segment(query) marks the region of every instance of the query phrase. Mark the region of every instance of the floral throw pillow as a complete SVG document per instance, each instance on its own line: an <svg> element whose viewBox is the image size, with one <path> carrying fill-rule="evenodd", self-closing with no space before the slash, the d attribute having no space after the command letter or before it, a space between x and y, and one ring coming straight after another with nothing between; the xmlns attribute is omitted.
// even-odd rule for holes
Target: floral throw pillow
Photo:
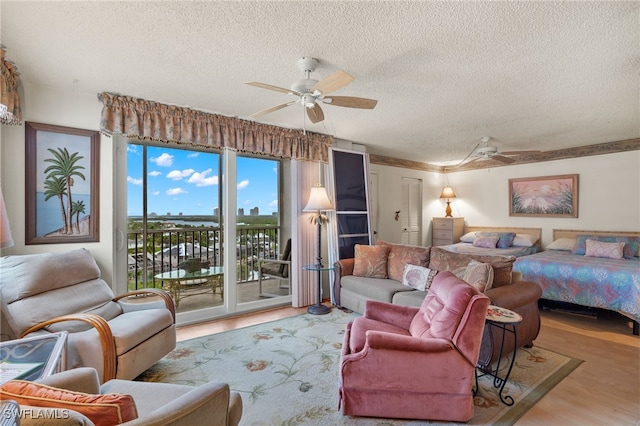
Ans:
<svg viewBox="0 0 640 426"><path fill-rule="evenodd" d="M496 248L499 238L500 237L494 236L477 236L473 241L473 243L472 243L474 247L489 248Z"/></svg>
<svg viewBox="0 0 640 426"><path fill-rule="evenodd" d="M416 265L406 264L404 268L402 284L413 288L417 290L425 291L429 289L432 283L433 279L436 275L438 271Z"/></svg>
<svg viewBox="0 0 640 426"><path fill-rule="evenodd" d="M484 292L492 287L494 276L493 268L490 264L479 262L472 259L466 267L459 278L466 282L481 292Z"/></svg>
<svg viewBox="0 0 640 426"><path fill-rule="evenodd" d="M426 247L407 245L389 243L384 241L378 241L377 244L389 246L390 250L388 256L387 273L389 278L398 281L403 281L404 267L408 264L416 265L425 267L429 265L431 247Z"/></svg>
<svg viewBox="0 0 640 426"><path fill-rule="evenodd" d="M354 266L353 275L357 276L373 278L388 278L387 271L387 260L390 247L385 245L364 245L356 244L354 247Z"/></svg>
<svg viewBox="0 0 640 426"><path fill-rule="evenodd" d="M594 257L604 258L621 259L623 258L623 251L625 244L624 242L604 242L588 239L587 238L586 244L585 256Z"/></svg>
<svg viewBox="0 0 640 426"><path fill-rule="evenodd" d="M507 248L511 247L514 240L516 236L516 234L512 232L483 232L478 235L481 236L498 237L496 248Z"/></svg>

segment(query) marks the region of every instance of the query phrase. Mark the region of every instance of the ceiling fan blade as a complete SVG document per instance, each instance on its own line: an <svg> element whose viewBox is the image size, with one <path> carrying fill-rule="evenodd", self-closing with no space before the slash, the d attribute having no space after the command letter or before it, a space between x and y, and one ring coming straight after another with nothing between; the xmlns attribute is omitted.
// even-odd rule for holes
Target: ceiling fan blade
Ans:
<svg viewBox="0 0 640 426"><path fill-rule="evenodd" d="M245 82L245 85L246 84L257 87L275 91L283 93L295 95L299 96L301 94L297 92L292 90L264 83L252 81Z"/></svg>
<svg viewBox="0 0 640 426"><path fill-rule="evenodd" d="M358 97L342 96L332 96L321 99L323 102L331 105L354 108L368 109L372 109L377 105L377 100Z"/></svg>
<svg viewBox="0 0 640 426"><path fill-rule="evenodd" d="M500 154L505 155L518 155L533 154L542 152L539 150L521 150L519 151L506 151L502 152L501 150Z"/></svg>
<svg viewBox="0 0 640 426"><path fill-rule="evenodd" d="M258 117L284 108L294 104L298 102L298 100L294 100L286 103L274 106L250 115L249 117Z"/></svg>
<svg viewBox="0 0 640 426"><path fill-rule="evenodd" d="M517 160L498 154L496 154L490 157L493 159L501 162L506 164L510 164L516 161Z"/></svg>
<svg viewBox="0 0 640 426"><path fill-rule="evenodd" d="M306 109L308 117L312 123L316 123L320 122L324 120L324 114L320 106L321 105L316 104L311 108L307 107Z"/></svg>
<svg viewBox="0 0 640 426"><path fill-rule="evenodd" d="M355 78L343 71L340 70L320 81L313 87L311 91L312 93L319 92L325 95L343 87L352 82Z"/></svg>

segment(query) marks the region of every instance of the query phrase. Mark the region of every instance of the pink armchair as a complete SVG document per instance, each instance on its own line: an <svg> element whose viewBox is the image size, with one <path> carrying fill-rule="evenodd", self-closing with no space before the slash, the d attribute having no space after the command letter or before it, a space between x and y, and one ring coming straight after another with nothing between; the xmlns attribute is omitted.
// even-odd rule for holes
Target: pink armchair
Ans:
<svg viewBox="0 0 640 426"><path fill-rule="evenodd" d="M449 272L442 271L436 276L426 297L420 308L373 301L367 301L365 313L347 325L340 362L340 406L343 415L377 417L458 421L466 422L473 417L474 410L472 390L489 299L472 287Z"/></svg>

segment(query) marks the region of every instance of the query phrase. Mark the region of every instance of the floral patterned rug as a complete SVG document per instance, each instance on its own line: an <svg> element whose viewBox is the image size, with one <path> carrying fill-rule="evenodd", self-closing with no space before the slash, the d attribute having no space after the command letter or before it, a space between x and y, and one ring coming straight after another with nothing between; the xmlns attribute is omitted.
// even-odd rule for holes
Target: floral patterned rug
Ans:
<svg viewBox="0 0 640 426"><path fill-rule="evenodd" d="M241 393L244 408L241 425L346 425L369 426L447 424L440 422L412 421L384 419L343 417L337 409L338 395L338 366L345 325L357 315L333 308L330 314L318 316L307 314L207 336L177 343L177 348L136 379L138 380L197 385L209 381L220 381L229 383L232 390ZM512 396L516 403L510 408L501 402L489 376L481 377L479 381L480 390L475 399L475 416L468 424L498 424L511 425L551 389L578 366L581 362L538 347L519 350L504 395Z"/></svg>

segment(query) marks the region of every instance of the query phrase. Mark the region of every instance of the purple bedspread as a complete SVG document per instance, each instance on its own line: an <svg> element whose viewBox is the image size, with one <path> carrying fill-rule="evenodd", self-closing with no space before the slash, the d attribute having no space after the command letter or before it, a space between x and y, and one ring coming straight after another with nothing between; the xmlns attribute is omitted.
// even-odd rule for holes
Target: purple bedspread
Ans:
<svg viewBox="0 0 640 426"><path fill-rule="evenodd" d="M536 282L543 290L542 298L548 300L568 302L584 306L601 308L616 311L640 323L640 260L635 260L599 258L571 254L571 252L550 250L537 253L527 256L517 258L514 264L514 270L521 272L524 280Z"/></svg>

